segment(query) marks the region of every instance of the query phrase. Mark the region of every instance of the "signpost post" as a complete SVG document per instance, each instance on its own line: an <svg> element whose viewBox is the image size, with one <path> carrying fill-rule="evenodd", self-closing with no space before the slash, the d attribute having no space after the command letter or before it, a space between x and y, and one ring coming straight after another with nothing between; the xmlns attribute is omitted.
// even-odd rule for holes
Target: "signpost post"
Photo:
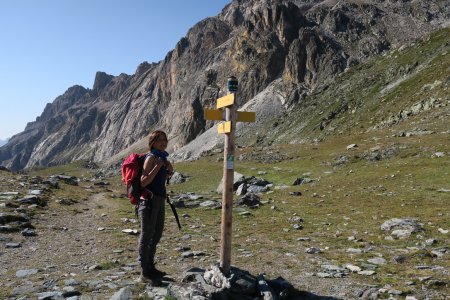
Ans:
<svg viewBox="0 0 450 300"><path fill-rule="evenodd" d="M204 112L205 119L210 120L220 120L225 122L218 124L218 133L225 134L224 149L223 185L222 206L221 235L220 267L226 276L230 274L231 256L232 213L233 197L235 142L235 130L237 121L248 122L255 122L255 112L238 112L235 104L236 100L236 94L238 90L238 81L233 75L227 79L227 90L229 94L227 96L217 99L217 106L218 110L205 109Z"/></svg>

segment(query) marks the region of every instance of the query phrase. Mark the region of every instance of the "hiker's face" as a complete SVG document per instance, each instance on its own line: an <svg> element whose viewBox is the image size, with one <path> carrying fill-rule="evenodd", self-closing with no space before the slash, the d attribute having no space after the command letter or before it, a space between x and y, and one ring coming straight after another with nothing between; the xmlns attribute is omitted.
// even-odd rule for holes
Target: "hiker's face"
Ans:
<svg viewBox="0 0 450 300"><path fill-rule="evenodd" d="M168 141L165 135L160 135L155 141L153 145L154 148L158 150L163 151L167 148Z"/></svg>

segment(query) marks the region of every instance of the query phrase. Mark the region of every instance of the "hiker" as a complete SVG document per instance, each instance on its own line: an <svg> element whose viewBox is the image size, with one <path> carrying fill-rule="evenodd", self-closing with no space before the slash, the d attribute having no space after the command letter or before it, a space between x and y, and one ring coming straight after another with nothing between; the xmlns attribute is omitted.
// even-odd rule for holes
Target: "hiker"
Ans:
<svg viewBox="0 0 450 300"><path fill-rule="evenodd" d="M139 260L141 268L141 272L140 281L148 283L157 286L162 284L161 278L167 273L157 270L155 267L154 257L156 252L156 247L159 242L163 232L165 212L166 188L165 186L166 180L173 172L173 168L171 164L167 159L168 154L165 150L168 144L167 135L162 131L157 130L152 132L149 136L148 146L150 151L145 158L141 179L141 186L151 191L153 195L152 197L142 197L138 207L138 211L141 224L141 229L139 241Z"/></svg>

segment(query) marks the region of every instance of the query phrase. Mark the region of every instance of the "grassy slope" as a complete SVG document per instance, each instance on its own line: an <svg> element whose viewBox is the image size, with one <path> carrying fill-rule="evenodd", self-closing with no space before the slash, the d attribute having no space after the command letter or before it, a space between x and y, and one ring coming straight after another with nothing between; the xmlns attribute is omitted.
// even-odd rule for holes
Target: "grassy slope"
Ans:
<svg viewBox="0 0 450 300"><path fill-rule="evenodd" d="M278 142L297 142L306 139L322 138L329 135L352 134L364 132L370 128L410 107L417 102L433 97L448 102L449 98L448 70L450 65L450 27L436 32L422 41L391 51L382 57L377 57L366 63L352 68L326 87L301 100L299 105L289 114L278 121L279 126L270 131L268 139ZM443 83L434 88L426 88L426 84L432 84L438 81ZM327 118L331 122L324 122L325 128L320 130L319 124ZM385 88L395 81L400 83L389 90Z"/></svg>

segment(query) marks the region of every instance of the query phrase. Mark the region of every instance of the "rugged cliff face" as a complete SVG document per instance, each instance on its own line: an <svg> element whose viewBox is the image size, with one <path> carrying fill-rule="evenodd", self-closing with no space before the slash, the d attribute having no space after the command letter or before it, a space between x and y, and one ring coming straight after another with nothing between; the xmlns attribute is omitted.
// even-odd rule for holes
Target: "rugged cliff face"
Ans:
<svg viewBox="0 0 450 300"><path fill-rule="evenodd" d="M17 170L35 165L51 165L81 159L105 160L142 139L152 129L160 128L168 132L174 149L181 148L214 124L203 119L203 107L214 105L214 99L225 94L224 85L229 74L238 77L240 84L239 99L242 106L251 100L258 101L267 88L276 84L283 86L281 98L283 109L293 109L304 96L319 90L321 86L333 81L337 75L370 58L402 43L418 38L435 29L449 25L450 9L445 1L399 1L365 0L342 1L296 0L284 1L280 0L252 1L234 0L216 17L203 20L190 29L188 33L163 60L157 63L141 63L133 75L122 74L116 77L101 72L97 73L92 90L77 86L72 87L46 107L40 117L27 125L25 131L11 138L8 144L0 148L0 164L13 170Z"/></svg>

